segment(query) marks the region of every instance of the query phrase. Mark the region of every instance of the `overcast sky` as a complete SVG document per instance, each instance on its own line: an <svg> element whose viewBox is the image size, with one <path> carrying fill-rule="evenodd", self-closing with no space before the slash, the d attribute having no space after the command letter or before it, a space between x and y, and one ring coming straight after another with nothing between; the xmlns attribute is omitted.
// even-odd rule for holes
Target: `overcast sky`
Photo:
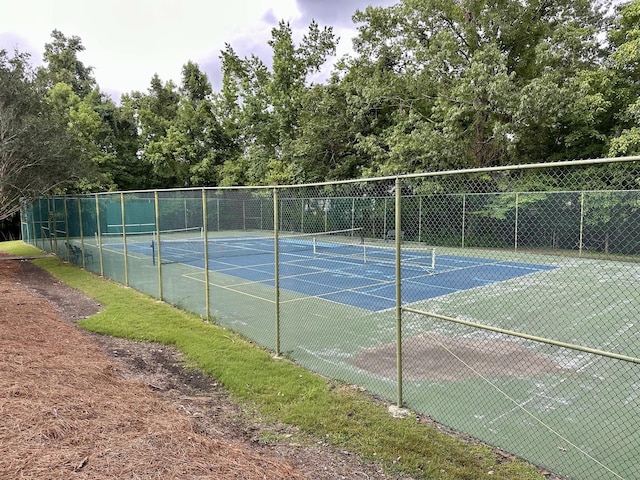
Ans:
<svg viewBox="0 0 640 480"><path fill-rule="evenodd" d="M268 62L270 49L267 44L271 29L282 19L289 21L297 34L302 35L313 18L322 26L333 26L335 34L341 38L337 58L349 51L355 30L351 17L356 9L364 9L367 5L388 6L398 0L104 0L97 2L82 0L0 0L0 48L31 53L33 64L40 64L45 43L51 42L51 33L55 28L68 37L79 36L86 50L80 54L80 59L85 65L94 67L94 74L102 90L110 94L118 100L121 93L147 90L152 76L157 72L163 81L171 79L179 84L181 67L189 60L198 63L217 88L220 76L219 52L229 42L240 56L256 53Z"/></svg>

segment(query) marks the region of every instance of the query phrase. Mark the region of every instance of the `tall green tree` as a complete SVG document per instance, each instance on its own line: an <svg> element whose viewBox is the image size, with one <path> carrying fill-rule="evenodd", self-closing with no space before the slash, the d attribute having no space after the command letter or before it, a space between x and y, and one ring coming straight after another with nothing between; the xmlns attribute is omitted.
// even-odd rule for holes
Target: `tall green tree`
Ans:
<svg viewBox="0 0 640 480"><path fill-rule="evenodd" d="M140 179L148 177L137 157L138 143L136 127L129 110L118 108L110 98L101 92L93 76L93 69L84 65L79 56L85 49L80 38L76 36L68 37L55 29L52 33L52 42L45 44L44 65L38 69L37 79L41 87L48 92L46 96L49 106L58 117L65 119L69 135L75 138L75 146L79 160L83 164L85 175L67 189L73 191L98 191L114 189L140 188Z"/></svg>
<svg viewBox="0 0 640 480"><path fill-rule="evenodd" d="M177 116L180 97L176 85L171 81L163 82L157 74L152 77L147 93L135 92L121 96L121 108L128 113L129 118L135 119L139 140L138 158L141 163L140 168L150 173L139 188L169 187L178 186L180 181L179 172L173 171L174 163L165 155L164 148L165 138L172 124Z"/></svg>
<svg viewBox="0 0 640 480"><path fill-rule="evenodd" d="M101 93L97 87L83 98L79 97L68 84L60 82L48 91L47 100L50 107L62 118L66 119L69 134L75 137L79 161L85 164L86 175L78 180L72 190L82 192L142 188L141 179L147 178L148 172L137 157L138 139L135 123L127 109L117 107L109 97Z"/></svg>
<svg viewBox="0 0 640 480"><path fill-rule="evenodd" d="M103 150L107 155L104 162L100 164L100 169L106 177L112 188L119 190L125 190L147 188L150 175L150 168L139 158L140 140L138 135L136 118L133 110L126 105L117 106L111 99L103 94L96 95L96 101L93 105L94 111L98 113L102 121L102 128L100 132L100 142Z"/></svg>
<svg viewBox="0 0 640 480"><path fill-rule="evenodd" d="M81 40L78 36L68 37L58 30L51 32L52 41L46 44L43 58L45 65L38 72L40 79L47 87L52 88L59 83L64 83L70 85L74 93L82 98L89 94L97 85L93 73L93 67L85 66L77 55L85 50Z"/></svg>
<svg viewBox="0 0 640 480"><path fill-rule="evenodd" d="M613 50L610 56L610 65L613 76L612 87L610 91L614 94L619 106L616 124L616 129L611 140L609 154L613 156L640 154L640 0L635 0L622 6L615 26L610 32L609 37Z"/></svg>
<svg viewBox="0 0 640 480"><path fill-rule="evenodd" d="M236 126L233 130L234 138L242 153L239 157L226 161L222 169L222 182L227 184L236 183L283 183L301 181L300 166L296 164L292 144L297 137L302 109L302 102L310 75L318 72L329 56L335 53L336 41L331 28L321 28L313 21L299 44L295 44L291 27L284 21L272 30L272 37L269 43L272 49L272 66L270 70L257 56L240 59L229 44L222 53L223 75L223 90L220 97L221 111L227 112L236 119Z"/></svg>
<svg viewBox="0 0 640 480"><path fill-rule="evenodd" d="M369 172L376 173L405 172L428 169L489 166L511 163L575 157L595 143L603 150L605 141L593 127L598 122L597 109L603 106L583 101L585 91L591 92L588 78L581 74L599 67L604 58L600 35L609 21L604 8L589 0L564 0L553 2L542 0L405 0L388 8L370 8L356 13L354 19L359 25L359 34L354 43L356 55L347 65L348 76L361 69L360 78L370 79L367 89L380 92L379 104L389 126L381 133L375 132L360 139L359 147L374 160ZM580 125L580 134L576 135L575 124Z"/></svg>
<svg viewBox="0 0 640 480"><path fill-rule="evenodd" d="M51 109L44 98L44 92L35 80L35 74L30 64L28 55L16 52L12 57L4 50L0 50L0 220L8 218L20 209L21 202L28 202L38 196L44 195L56 189L62 189L82 176L84 165L79 160L76 139L67 129L67 119Z"/></svg>
<svg viewBox="0 0 640 480"><path fill-rule="evenodd" d="M350 113L347 91L344 84L333 81L325 85L312 85L301 97L301 108L296 135L291 144L291 155L300 171L299 180L306 182L315 182L336 179L354 178L360 175L359 169L362 165L362 157L357 154L353 147L354 140L362 127Z"/></svg>
<svg viewBox="0 0 640 480"><path fill-rule="evenodd" d="M194 62L188 62L182 68L182 81L179 91L179 98L174 115L169 120L163 135L157 136L149 146L149 151L153 156L154 172L165 187L174 186L188 186L217 185L218 181L219 169L233 150L233 146L218 120L212 96L212 89L208 78Z"/></svg>

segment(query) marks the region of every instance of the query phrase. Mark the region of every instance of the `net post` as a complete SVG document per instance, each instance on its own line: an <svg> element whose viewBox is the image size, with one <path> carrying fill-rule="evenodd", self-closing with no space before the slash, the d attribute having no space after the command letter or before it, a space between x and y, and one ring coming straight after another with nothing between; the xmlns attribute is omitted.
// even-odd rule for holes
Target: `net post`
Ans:
<svg viewBox="0 0 640 480"><path fill-rule="evenodd" d="M431 267L435 274L435 262L436 264L435 255L435 248L432 248L431 253Z"/></svg>

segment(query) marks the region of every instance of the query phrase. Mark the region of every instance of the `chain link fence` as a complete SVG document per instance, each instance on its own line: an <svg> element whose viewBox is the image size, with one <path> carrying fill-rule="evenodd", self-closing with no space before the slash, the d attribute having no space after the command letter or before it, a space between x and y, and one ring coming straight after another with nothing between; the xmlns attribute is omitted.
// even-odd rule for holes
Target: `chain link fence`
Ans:
<svg viewBox="0 0 640 480"><path fill-rule="evenodd" d="M359 387L571 479L640 478L640 428L640 324L640 165L637 158L437 173L322 184L257 188L213 188L116 193L42 198L22 210L23 237L27 242L96 273L215 321L311 370Z"/></svg>

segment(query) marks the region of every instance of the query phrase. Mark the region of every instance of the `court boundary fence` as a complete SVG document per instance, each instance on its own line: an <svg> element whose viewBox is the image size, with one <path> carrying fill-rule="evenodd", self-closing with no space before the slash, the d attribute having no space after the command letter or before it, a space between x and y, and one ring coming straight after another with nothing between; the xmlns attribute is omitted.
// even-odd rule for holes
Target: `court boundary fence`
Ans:
<svg viewBox="0 0 640 480"><path fill-rule="evenodd" d="M403 346L406 342L405 317L424 317L432 320L471 328L473 332L483 331L615 361L636 373L640 360L637 350L623 351L525 332L451 313L443 313L427 305L403 305L403 251L408 248L457 248L465 251L520 252L577 259L618 260L634 264L640 260L640 244L633 237L640 234L640 200L637 196L640 156L461 170L298 185L258 187L212 187L43 197L22 208L22 233L24 241L92 271L197 313L208 320L214 317L212 300L210 271L207 267L197 274L202 284L202 301L194 306L166 294L176 280L164 271L160 241L169 229L199 229L204 265L209 265L208 242L222 232L272 232L274 241L272 295L274 340L264 345L278 355L288 354L282 345L284 330L281 315L283 305L278 242L282 235L334 231L355 231L395 251L395 306L393 312L395 339L395 393L386 397L399 406L412 406L412 398L406 400ZM613 478L629 478L593 455L588 446L575 447L586 465L596 465ZM146 237L152 248L153 265L145 258L129 251L133 236ZM553 470L571 472L572 467L550 459L529 458ZM132 281L132 271L143 269L156 273L154 280L147 276L144 282ZM122 262L116 264L107 239L117 237ZM527 457L514 446L500 444L502 448ZM612 220L628 222L610 229ZM196 275L172 270L170 275ZM608 225L599 231L594 225Z"/></svg>

